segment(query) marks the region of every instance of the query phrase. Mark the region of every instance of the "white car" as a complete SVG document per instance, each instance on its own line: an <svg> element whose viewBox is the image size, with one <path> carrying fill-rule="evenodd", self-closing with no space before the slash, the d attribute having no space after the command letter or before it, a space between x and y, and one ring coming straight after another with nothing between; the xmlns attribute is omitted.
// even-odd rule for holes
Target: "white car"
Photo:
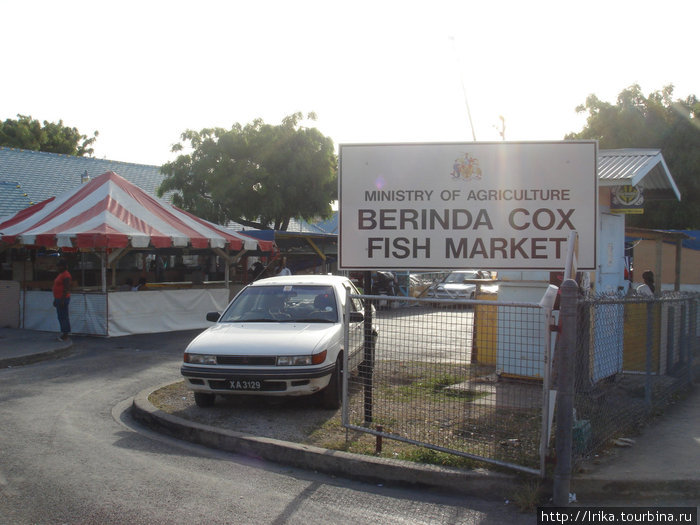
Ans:
<svg viewBox="0 0 700 525"><path fill-rule="evenodd" d="M222 314L209 313L207 319L216 323L195 338L185 350L181 372L189 389L193 391L196 404L201 407L213 405L216 395L240 395L301 396L319 393L323 406L336 409L341 405L344 340L344 322L348 321L350 328L348 363L351 370L358 366L363 357L364 327L363 301L351 299L349 319L344 319L347 294L360 294L348 278L329 275L277 276L260 280L246 287L235 297Z"/></svg>
<svg viewBox="0 0 700 525"><path fill-rule="evenodd" d="M426 298L456 300L475 299L476 287L475 280L493 280L493 276L490 271L476 270L458 270L451 272L440 282L430 287L425 294ZM481 291L485 293L497 293L499 287L495 284L481 284Z"/></svg>

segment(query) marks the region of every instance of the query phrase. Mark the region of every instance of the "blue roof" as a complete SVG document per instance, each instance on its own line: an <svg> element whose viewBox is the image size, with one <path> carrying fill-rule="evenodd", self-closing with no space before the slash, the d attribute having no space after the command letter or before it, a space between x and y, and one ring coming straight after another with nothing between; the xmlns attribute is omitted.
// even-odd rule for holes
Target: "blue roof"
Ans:
<svg viewBox="0 0 700 525"><path fill-rule="evenodd" d="M301 218L291 219L287 231L292 232L314 233L321 234L333 234L337 235L338 231L338 213L336 211L329 219L323 220L317 220L313 222L309 222Z"/></svg>
<svg viewBox="0 0 700 525"><path fill-rule="evenodd" d="M17 211L25 208L35 203L29 197L18 183L0 180L0 217L11 216Z"/></svg>
<svg viewBox="0 0 700 525"><path fill-rule="evenodd" d="M108 171L112 171L154 196L164 177L160 172L160 166L136 164L110 160L25 150L0 146L0 217L10 216L31 205L62 194L79 186L86 175L92 179ZM301 219L291 219L287 232L330 233L337 234L337 211L334 217L322 223L311 224ZM232 221L227 226L234 230L248 233L252 230ZM163 199L168 200L169 193Z"/></svg>
<svg viewBox="0 0 700 525"><path fill-rule="evenodd" d="M329 219L321 221L314 223L314 226L322 231L323 233L338 234L339 227L338 220L338 212L336 211Z"/></svg>
<svg viewBox="0 0 700 525"><path fill-rule="evenodd" d="M689 239L682 239L682 246L689 249L696 250L700 250L700 230L668 230L675 232L682 233L690 237Z"/></svg>
<svg viewBox="0 0 700 525"><path fill-rule="evenodd" d="M275 241L275 230L245 230L245 234L258 239L265 240L270 240Z"/></svg>
<svg viewBox="0 0 700 525"><path fill-rule="evenodd" d="M700 250L700 230L674 230L671 229L667 230L655 230L659 232L665 232L682 233L688 237L681 240L682 247L693 250ZM628 241L634 241L643 238L638 235L632 234L627 234L625 238ZM663 242L672 243L669 239Z"/></svg>
<svg viewBox="0 0 700 525"><path fill-rule="evenodd" d="M37 203L54 196L60 195L79 186L86 175L92 179L108 171L113 171L154 196L158 187L163 179L159 166L137 164L87 157L82 157L10 148L0 146L0 216L11 215L29 206L30 202ZM17 195L19 190L24 200Z"/></svg>

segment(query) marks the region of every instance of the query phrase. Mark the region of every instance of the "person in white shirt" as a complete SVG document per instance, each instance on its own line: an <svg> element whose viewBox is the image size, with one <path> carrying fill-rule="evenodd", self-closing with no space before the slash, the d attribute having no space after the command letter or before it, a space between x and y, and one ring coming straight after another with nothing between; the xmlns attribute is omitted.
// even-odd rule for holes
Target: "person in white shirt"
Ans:
<svg viewBox="0 0 700 525"><path fill-rule="evenodd" d="M279 276L283 276L292 275L292 274L291 270L287 267L286 257L282 257L278 273L276 274Z"/></svg>
<svg viewBox="0 0 700 525"><path fill-rule="evenodd" d="M654 275L652 271L646 270L642 275L643 281L644 279L644 284L639 285L636 289L636 294L644 296L653 296L655 293Z"/></svg>

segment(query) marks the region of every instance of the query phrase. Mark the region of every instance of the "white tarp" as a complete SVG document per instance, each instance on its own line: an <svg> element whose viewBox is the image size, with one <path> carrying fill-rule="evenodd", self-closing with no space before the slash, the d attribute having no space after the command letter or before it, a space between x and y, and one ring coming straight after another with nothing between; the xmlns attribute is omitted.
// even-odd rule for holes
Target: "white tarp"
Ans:
<svg viewBox="0 0 700 525"><path fill-rule="evenodd" d="M229 291L224 288L218 289L193 289L109 293L109 336L118 336L139 333L153 333L204 328L212 324L205 319L207 313L215 311L222 312L228 303Z"/></svg>
<svg viewBox="0 0 700 525"><path fill-rule="evenodd" d="M90 294L72 293L69 310L72 332L78 334L101 335L107 335L106 316L106 294ZM53 293L46 291L26 291L23 295L23 303L20 311L23 318L23 328L33 330L53 332L59 332L60 330L55 309L53 305Z"/></svg>
<svg viewBox="0 0 700 525"><path fill-rule="evenodd" d="M216 289L194 289L127 292L115 292L107 294L93 293L89 294L71 293L70 316L72 332L77 334L119 336L143 333L152 333L205 328L212 324L205 320L206 313L216 311L221 312L229 302L229 290L224 288ZM42 331L58 332L59 328L51 291L28 291L23 294L24 303L21 307L24 319L23 328Z"/></svg>

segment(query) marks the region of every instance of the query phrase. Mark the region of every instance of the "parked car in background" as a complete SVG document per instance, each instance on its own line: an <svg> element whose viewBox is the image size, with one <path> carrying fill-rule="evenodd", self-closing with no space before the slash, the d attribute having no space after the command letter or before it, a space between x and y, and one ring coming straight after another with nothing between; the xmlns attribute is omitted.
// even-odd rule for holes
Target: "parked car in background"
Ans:
<svg viewBox="0 0 700 525"><path fill-rule="evenodd" d="M477 284L469 281L480 280L494 280L495 276L492 272L484 270L457 270L451 272L447 275L439 282L430 286L423 296L432 299L458 300L475 299L476 294ZM480 284L482 291L486 293L497 293L497 285L495 284Z"/></svg>
<svg viewBox="0 0 700 525"><path fill-rule="evenodd" d="M355 369L363 357L364 313L362 301L351 298L349 319L344 318L347 293L359 294L349 278L327 275L295 275L258 280L246 287L235 297L222 314L209 313L207 319L216 323L194 339L185 350L181 371L187 387L193 391L196 404L201 407L213 405L216 395L302 396L318 393L325 408L340 407L342 392L343 354L347 350L349 369ZM351 348L344 348L344 324L349 323Z"/></svg>
<svg viewBox="0 0 700 525"><path fill-rule="evenodd" d="M379 295L392 297L398 295L398 280L393 272L385 271L372 272L372 295ZM388 299L384 299L377 302L378 309L388 309L392 307L394 302Z"/></svg>
<svg viewBox="0 0 700 525"><path fill-rule="evenodd" d="M417 274L411 273L409 276L409 297L422 297L433 282L429 279L424 278L421 274Z"/></svg>

